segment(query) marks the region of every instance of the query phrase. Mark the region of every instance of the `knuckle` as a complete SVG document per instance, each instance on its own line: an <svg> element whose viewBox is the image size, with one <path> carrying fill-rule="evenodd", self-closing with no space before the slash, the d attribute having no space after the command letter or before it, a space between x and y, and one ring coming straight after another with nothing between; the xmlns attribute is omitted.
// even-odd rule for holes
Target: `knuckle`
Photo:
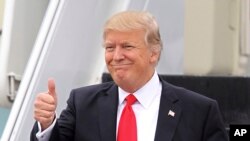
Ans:
<svg viewBox="0 0 250 141"><path fill-rule="evenodd" d="M34 115L37 115L39 112L37 109L34 109Z"/></svg>
<svg viewBox="0 0 250 141"><path fill-rule="evenodd" d="M36 107L40 106L39 105L39 101L37 100L35 100L34 105Z"/></svg>
<svg viewBox="0 0 250 141"><path fill-rule="evenodd" d="M53 112L54 110L55 112L56 106L54 103L51 108L52 108Z"/></svg>
<svg viewBox="0 0 250 141"><path fill-rule="evenodd" d="M33 117L37 122L39 119L35 114Z"/></svg>

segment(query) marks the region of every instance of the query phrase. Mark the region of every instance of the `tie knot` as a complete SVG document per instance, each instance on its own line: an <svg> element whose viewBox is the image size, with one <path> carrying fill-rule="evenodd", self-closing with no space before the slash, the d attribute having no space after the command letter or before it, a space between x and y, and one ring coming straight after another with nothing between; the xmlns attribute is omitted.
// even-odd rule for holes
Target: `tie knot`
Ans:
<svg viewBox="0 0 250 141"><path fill-rule="evenodd" d="M129 94L126 98L128 106L129 105L135 104L133 103L137 101L136 97L133 95L133 94Z"/></svg>

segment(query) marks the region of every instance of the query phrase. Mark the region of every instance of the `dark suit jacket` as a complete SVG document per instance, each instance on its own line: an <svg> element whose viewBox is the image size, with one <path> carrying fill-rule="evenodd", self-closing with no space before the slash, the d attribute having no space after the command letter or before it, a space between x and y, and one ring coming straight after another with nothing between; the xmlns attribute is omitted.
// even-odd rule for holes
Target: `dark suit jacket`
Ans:
<svg viewBox="0 0 250 141"><path fill-rule="evenodd" d="M217 103L213 100L191 91L178 87L172 85L162 80L162 93L160 103L158 119L155 137L155 141L228 141L228 136L221 117ZM68 106L65 110L63 110L53 129L50 140L59 141L116 141L116 127L118 100L118 86L112 82L108 82L106 83L81 88L73 89L67 102ZM35 135L38 130L36 122L31 134L31 140L36 140ZM174 116L168 115L170 110L176 113Z"/></svg>

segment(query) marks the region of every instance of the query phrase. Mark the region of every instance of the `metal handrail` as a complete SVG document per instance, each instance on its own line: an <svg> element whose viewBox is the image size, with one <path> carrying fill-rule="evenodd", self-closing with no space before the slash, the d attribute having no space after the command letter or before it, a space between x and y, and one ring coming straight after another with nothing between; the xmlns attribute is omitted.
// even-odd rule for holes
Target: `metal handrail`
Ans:
<svg viewBox="0 0 250 141"><path fill-rule="evenodd" d="M21 83L21 75L19 75L13 72L11 72L8 74L9 88L9 94L8 92L7 97L10 102L14 102L18 88L19 88L19 84Z"/></svg>

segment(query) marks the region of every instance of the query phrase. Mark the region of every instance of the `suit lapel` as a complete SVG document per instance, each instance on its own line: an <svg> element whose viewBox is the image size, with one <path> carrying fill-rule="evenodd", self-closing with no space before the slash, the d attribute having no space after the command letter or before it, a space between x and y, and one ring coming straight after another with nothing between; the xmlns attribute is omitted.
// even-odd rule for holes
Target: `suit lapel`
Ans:
<svg viewBox="0 0 250 141"><path fill-rule="evenodd" d="M181 109L179 105L178 104L178 98L177 96L172 89L170 85L164 81L162 81L162 92L159 110L158 120L157 125L155 137L155 141L171 141L175 132L181 113Z"/></svg>
<svg viewBox="0 0 250 141"><path fill-rule="evenodd" d="M98 100L99 123L101 138L102 141L115 141L116 139L116 122L117 114L118 96L118 89L116 85L114 83L107 91L102 93Z"/></svg>

